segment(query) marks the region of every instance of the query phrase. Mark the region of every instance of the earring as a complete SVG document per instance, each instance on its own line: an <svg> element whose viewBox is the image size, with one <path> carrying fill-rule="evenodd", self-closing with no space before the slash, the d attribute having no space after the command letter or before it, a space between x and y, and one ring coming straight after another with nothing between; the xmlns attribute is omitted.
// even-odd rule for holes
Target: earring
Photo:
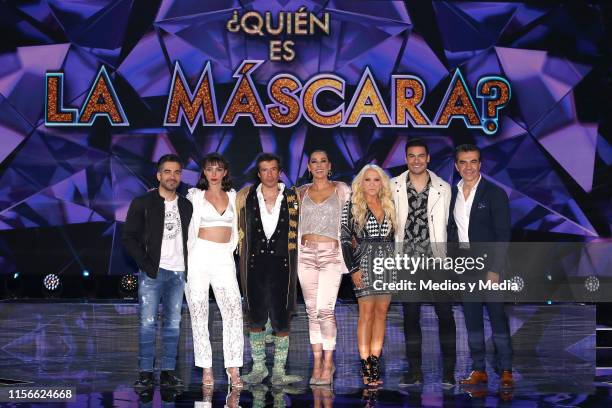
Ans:
<svg viewBox="0 0 612 408"><path fill-rule="evenodd" d="M331 178L332 174L332 172L330 169L328 172L328 178Z"/></svg>

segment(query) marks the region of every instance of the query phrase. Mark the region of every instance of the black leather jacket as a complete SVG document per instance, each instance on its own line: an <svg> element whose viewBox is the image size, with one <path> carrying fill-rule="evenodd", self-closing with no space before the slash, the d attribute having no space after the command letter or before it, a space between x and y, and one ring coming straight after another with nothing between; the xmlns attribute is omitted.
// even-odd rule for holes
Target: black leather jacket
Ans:
<svg viewBox="0 0 612 408"><path fill-rule="evenodd" d="M165 209L164 198L160 196L158 190L154 189L134 199L130 205L123 230L122 243L128 254L134 259L140 270L145 272L150 278L156 278L159 268L161 248L163 236ZM187 276L187 240L188 228L193 210L191 202L182 196L177 194L178 198L178 206L181 222L185 271L185 279Z"/></svg>

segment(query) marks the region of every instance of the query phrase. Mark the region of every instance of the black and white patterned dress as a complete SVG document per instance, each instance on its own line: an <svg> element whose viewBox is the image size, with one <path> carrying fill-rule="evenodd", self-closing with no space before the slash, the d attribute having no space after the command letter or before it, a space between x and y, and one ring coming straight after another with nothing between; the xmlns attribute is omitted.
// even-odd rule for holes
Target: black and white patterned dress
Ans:
<svg viewBox="0 0 612 408"><path fill-rule="evenodd" d="M394 233L391 221L386 218L379 224L372 212L368 208L366 225L360 230L358 230L352 214L352 204L350 200L343 206L341 221L341 240L343 257L348 270L351 274L362 270L362 288L353 287L357 298L374 295L385 295L393 292L388 290L374 289L374 281L381 281L376 286L380 289L382 283L388 283L397 282L397 269L385 269L380 273L375 273L373 262L374 258L394 257Z"/></svg>

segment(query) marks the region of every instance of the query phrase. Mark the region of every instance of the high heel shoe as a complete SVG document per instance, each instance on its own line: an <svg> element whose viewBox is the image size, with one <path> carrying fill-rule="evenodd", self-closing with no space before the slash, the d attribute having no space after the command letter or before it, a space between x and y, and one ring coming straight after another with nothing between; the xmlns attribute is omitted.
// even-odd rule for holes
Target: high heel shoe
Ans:
<svg viewBox="0 0 612 408"><path fill-rule="evenodd" d="M335 370L336 370L335 364L334 363L330 372L330 376L329 379L325 379L321 378L318 379L315 384L318 385L329 385L333 386Z"/></svg>
<svg viewBox="0 0 612 408"><path fill-rule="evenodd" d="M314 364L312 372L312 376L310 377L309 384L312 385L316 385L320 378L323 368L323 352L319 350L313 350L313 356ZM315 374L318 373L318 375Z"/></svg>
<svg viewBox="0 0 612 408"><path fill-rule="evenodd" d="M236 378L232 380L232 375L229 370L230 369L226 369L226 373L228 378L228 383L231 387L232 388L242 388L244 387L244 383L239 373L239 368L235 367L236 373Z"/></svg>
<svg viewBox="0 0 612 408"><path fill-rule="evenodd" d="M361 364L361 373L363 380L364 385L369 385L371 382L371 375L369 358L367 359L362 359L360 360Z"/></svg>
<svg viewBox="0 0 612 408"><path fill-rule="evenodd" d="M319 377L314 376L314 375L310 377L309 384L312 385L317 385L319 380L320 380L320 375L319 373ZM315 370L313 368L313 374ZM322 371L322 369L319 369L319 371Z"/></svg>
<svg viewBox="0 0 612 408"><path fill-rule="evenodd" d="M214 391L213 387L203 385L202 388L202 402L210 404L212 401Z"/></svg>
<svg viewBox="0 0 612 408"><path fill-rule="evenodd" d="M213 372L212 368L204 368L203 370L202 385L207 387L211 387L215 385L214 384Z"/></svg>
<svg viewBox="0 0 612 408"><path fill-rule="evenodd" d="M240 408L239 401L240 403L240 395L243 389L239 388L231 388L233 389L229 390L226 398L225 407L230 408Z"/></svg>
<svg viewBox="0 0 612 408"><path fill-rule="evenodd" d="M372 355L368 358L370 365L370 384L379 385L383 383L381 379L381 370L380 357Z"/></svg>

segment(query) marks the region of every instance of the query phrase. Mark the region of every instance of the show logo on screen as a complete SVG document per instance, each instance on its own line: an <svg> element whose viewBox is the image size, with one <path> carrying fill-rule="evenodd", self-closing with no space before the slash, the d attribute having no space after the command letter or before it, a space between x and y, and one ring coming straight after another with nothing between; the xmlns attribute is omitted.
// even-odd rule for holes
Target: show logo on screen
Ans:
<svg viewBox="0 0 612 408"><path fill-rule="evenodd" d="M454 120L462 122L468 129L478 129L489 135L496 133L499 127L499 113L511 100L511 87L507 79L496 75L480 77L474 90L469 89L459 67L454 71L445 93L434 112L425 112L422 106L428 97L426 85L422 78L409 74L392 74L390 83L386 78L375 78L369 66L365 65L353 95L347 95L345 79L333 73L319 73L309 78L300 79L288 72L278 73L268 80L265 94L261 95L253 80L253 73L266 61L259 59L244 59L233 72L234 86L228 99L220 102L215 95L215 84L210 61L205 61L197 85L191 86L187 81L180 61L175 61L162 123L167 127L187 126L192 133L199 126L234 126L240 117L245 117L256 127L292 127L302 119L319 128L358 127L364 118L370 119L379 128L448 128ZM276 62L292 62L299 51L291 38L298 36L319 36L331 34L329 13L322 13L321 18L301 7L297 12L260 13L252 10L240 16L236 10L225 26L231 34L269 38L269 60ZM129 122L105 68L101 66L81 109L64 107L63 94L64 72L48 72L46 76L45 126L91 126L98 117L106 118L111 126L129 126ZM390 85L389 99L383 98L379 86L381 80ZM338 101L334 107L323 106L321 94Z"/></svg>

